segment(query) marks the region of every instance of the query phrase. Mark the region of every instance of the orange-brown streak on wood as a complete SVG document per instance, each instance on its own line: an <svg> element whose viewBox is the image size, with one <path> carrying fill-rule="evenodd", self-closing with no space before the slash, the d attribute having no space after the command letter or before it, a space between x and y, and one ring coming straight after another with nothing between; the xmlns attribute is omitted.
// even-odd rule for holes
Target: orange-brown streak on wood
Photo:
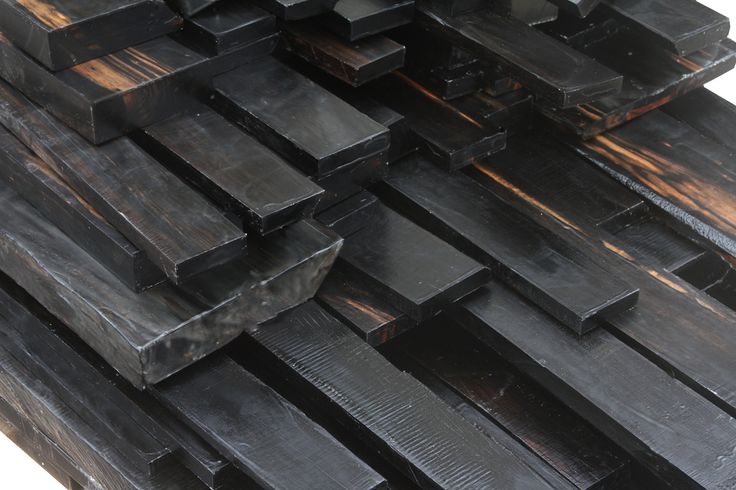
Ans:
<svg viewBox="0 0 736 490"><path fill-rule="evenodd" d="M392 321L396 319L394 316L390 315L385 312L378 310L368 305L363 304L359 302L349 298L344 298L345 303L357 310L379 321L384 322L388 322Z"/></svg>
<svg viewBox="0 0 736 490"><path fill-rule="evenodd" d="M37 19L50 28L61 28L71 24L71 19L65 14L61 12L53 6L48 4L42 0L16 0L17 3L23 7Z"/></svg>
<svg viewBox="0 0 736 490"><path fill-rule="evenodd" d="M127 48L123 53L129 55L131 60L124 60L117 55L109 55L102 58L94 59L71 68L75 72L102 87L115 92L129 90L144 82L169 74L173 71L171 67L159 64L147 55L134 48Z"/></svg>

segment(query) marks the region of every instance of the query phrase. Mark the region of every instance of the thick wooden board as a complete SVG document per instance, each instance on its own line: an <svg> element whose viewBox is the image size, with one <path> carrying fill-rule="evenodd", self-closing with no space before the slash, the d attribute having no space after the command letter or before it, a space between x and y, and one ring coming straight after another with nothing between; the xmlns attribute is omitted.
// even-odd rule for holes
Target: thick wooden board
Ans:
<svg viewBox="0 0 736 490"><path fill-rule="evenodd" d="M492 3L491 7L496 13L513 17L522 21L531 26L556 20L558 16L558 7L547 0L499 0Z"/></svg>
<svg viewBox="0 0 736 490"><path fill-rule="evenodd" d="M496 97L485 91L479 92L455 99L452 104L455 109L477 121L487 128L500 127L505 128L507 135L522 132L530 126L532 121L534 97L524 89L510 91Z"/></svg>
<svg viewBox="0 0 736 490"><path fill-rule="evenodd" d="M624 75L624 85L620 93L569 109L559 109L543 102L538 107L543 114L566 130L586 139L623 124L661 106L678 97L701 86L732 69L736 64L736 43L726 40L704 48L687 56L676 55L660 47L647 45L632 37L629 31L622 31L606 40L586 47L581 50L606 66Z"/></svg>
<svg viewBox="0 0 736 490"><path fill-rule="evenodd" d="M19 141L3 127L0 127L0 175L22 196L88 253L112 272L121 282L134 291L139 292L163 281L165 276L145 255L141 250L130 242L106 220L83 198L77 193L48 165L33 154Z"/></svg>
<svg viewBox="0 0 736 490"><path fill-rule="evenodd" d="M162 0L121 0L114 2L91 0L1 0L0 5L0 31L17 46L32 56L50 70L57 71L146 41L179 29L181 19L170 10Z"/></svg>
<svg viewBox="0 0 736 490"><path fill-rule="evenodd" d="M488 270L480 264L382 204L378 203L367 208L361 202L363 195L353 196L351 201L356 203L357 211L350 209L349 203L341 204L350 210L341 221L332 225L332 229L346 238L339 259L340 265L359 277L385 301L418 322L434 316L449 304L484 284L489 278Z"/></svg>
<svg viewBox="0 0 736 490"><path fill-rule="evenodd" d="M196 46L211 57L251 43L275 33L276 27L275 17L262 9L251 4L234 0L225 0L185 20L182 31L183 43Z"/></svg>
<svg viewBox="0 0 736 490"><path fill-rule="evenodd" d="M574 148L588 160L639 194L654 206L660 208L678 225L731 255L736 255L736 161L733 154L726 148L706 138L689 126L659 111L655 111L622 127L584 142L574 144Z"/></svg>
<svg viewBox="0 0 736 490"><path fill-rule="evenodd" d="M440 14L425 3L418 6L418 22L425 28L436 33L469 52L502 64L509 74L541 98L548 99L556 106L569 107L590 101L619 92L624 78L590 58L551 38L517 19L503 17L489 11L483 11L451 17Z"/></svg>
<svg viewBox="0 0 736 490"><path fill-rule="evenodd" d="M314 179L317 184L323 188L325 192L316 209L317 214L361 192L367 187L381 180L387 173L386 153L382 153L357 163L338 170L327 176Z"/></svg>
<svg viewBox="0 0 736 490"><path fill-rule="evenodd" d="M268 360L326 410L343 423L357 431L364 440L417 484L424 488L554 488L497 442L489 439L436 397L424 386L392 365L345 326L330 316L314 303L310 302L283 315L276 320L250 330L248 334L259 346Z"/></svg>
<svg viewBox="0 0 736 490"><path fill-rule="evenodd" d="M235 214L246 228L259 234L266 234L312 214L316 205L323 193L322 189L290 166L287 162L205 105L195 104L192 113L173 117L169 119L148 127L133 137L137 142L171 170L191 183L226 211Z"/></svg>
<svg viewBox="0 0 736 490"><path fill-rule="evenodd" d="M325 15L322 21L327 28L341 37L351 42L407 24L412 21L414 13L414 0L338 0L332 11Z"/></svg>
<svg viewBox="0 0 736 490"><path fill-rule="evenodd" d="M379 80L371 88L372 95L377 99L405 117L408 127L416 136L424 152L450 170L455 170L470 164L474 158L482 158L505 148L506 134L495 125L486 125L483 121L474 119L455 107L452 103L445 101L403 73L395 73L389 77Z"/></svg>
<svg viewBox="0 0 736 490"><path fill-rule="evenodd" d="M637 302L638 290L616 274L615 270L605 268L554 234L525 217L511 206L463 174L447 175L419 157L409 157L399 166L393 167L390 176L386 179L381 196L408 215L457 247L489 266L495 274L577 333L582 334L595 328L601 318L630 308Z"/></svg>
<svg viewBox="0 0 736 490"><path fill-rule="evenodd" d="M404 63L405 51L403 46L384 36L375 36L356 42L346 42L329 33L324 31L313 25L302 23L291 23L286 25L283 31L287 49L320 69L349 84L357 87L402 67Z"/></svg>
<svg viewBox="0 0 736 490"><path fill-rule="evenodd" d="M267 58L215 78L215 105L230 118L247 129L258 139L307 173L322 177L339 168L363 160L386 150L389 144L388 130L310 80L272 58Z"/></svg>
<svg viewBox="0 0 736 490"><path fill-rule="evenodd" d="M169 0L171 5L178 11L182 13L184 16L189 17L215 4L218 0Z"/></svg>
<svg viewBox="0 0 736 490"><path fill-rule="evenodd" d="M101 146L94 146L39 108L7 84L0 82L0 122L65 180L131 242L145 251L149 259L159 266L173 282L178 282L197 273L241 255L245 247L245 235L222 216L218 210L126 138L118 139Z"/></svg>
<svg viewBox="0 0 736 490"><path fill-rule="evenodd" d="M618 18L629 26L634 34L640 35L648 42L658 44L680 55L687 55L723 40L728 34L730 25L728 18L695 1L689 0L604 0L600 7L603 13Z"/></svg>
<svg viewBox="0 0 736 490"><path fill-rule="evenodd" d="M588 15L597 7L601 0L548 0L555 4L561 9L580 17L585 17Z"/></svg>
<svg viewBox="0 0 736 490"><path fill-rule="evenodd" d="M461 325L544 386L580 415L628 451L631 455L675 488L727 488L736 482L736 463L728 455L733 454L736 429L731 418L637 353L604 329L599 329L582 339L576 338L553 319L498 283L466 299L455 314Z"/></svg>
<svg viewBox="0 0 736 490"><path fill-rule="evenodd" d="M372 489L382 486L386 481L299 410L254 376L225 355L215 355L154 388L157 397L186 421L262 488L273 488Z"/></svg>
<svg viewBox="0 0 736 490"><path fill-rule="evenodd" d="M296 20L300 20L328 12L335 6L337 0L251 0L252 3L274 14L279 18L286 21Z"/></svg>
<svg viewBox="0 0 736 490"><path fill-rule="evenodd" d="M139 386L157 382L215 350L234 338L250 324L265 320L312 297L338 250L340 241L312 225L302 222L257 243L248 258L218 268L177 288L165 283L136 295L3 184L0 268L52 313L57 316L132 383Z"/></svg>
<svg viewBox="0 0 736 490"><path fill-rule="evenodd" d="M621 23L614 19L601 14L597 11L587 19L582 20L571 15L562 14L554 21L540 26L539 29L578 50L584 49L593 44L606 41L612 36L621 31L627 29Z"/></svg>

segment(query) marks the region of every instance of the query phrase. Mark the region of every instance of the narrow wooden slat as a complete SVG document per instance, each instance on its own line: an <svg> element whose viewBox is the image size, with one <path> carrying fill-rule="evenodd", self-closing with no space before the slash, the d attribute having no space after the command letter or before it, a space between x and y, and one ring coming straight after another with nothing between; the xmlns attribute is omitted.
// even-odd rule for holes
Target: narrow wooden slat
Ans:
<svg viewBox="0 0 736 490"><path fill-rule="evenodd" d="M404 63L405 47L383 36L375 36L356 42L346 42L312 25L291 23L287 25L283 32L287 48L293 53L335 77L353 86L359 86L402 67Z"/></svg>
<svg viewBox="0 0 736 490"><path fill-rule="evenodd" d="M243 126L265 144L283 155L292 163L311 175L324 176L337 169L385 151L389 143L388 130L311 81L272 58L269 58L222 75L214 80L216 105L230 118Z"/></svg>
<svg viewBox="0 0 736 490"><path fill-rule="evenodd" d="M349 214L338 223L332 224L332 229L345 237L345 243L339 258L340 264L359 276L384 300L416 321L422 321L435 315L450 303L476 289L488 280L488 271L480 264L387 207L379 203L369 208L364 207L361 202L358 212L350 210ZM359 195L350 199L359 202L363 196Z"/></svg>
<svg viewBox="0 0 736 490"><path fill-rule="evenodd" d="M176 30L180 25L181 19L170 10L162 0L121 0L114 2L83 2L72 0L1 0L0 5L0 30L16 45L51 70L57 71L143 42Z"/></svg>
<svg viewBox="0 0 736 490"><path fill-rule="evenodd" d="M323 22L326 27L341 37L351 42L398 27L411 22L414 14L414 0L338 0L331 12L325 15Z"/></svg>
<svg viewBox="0 0 736 490"><path fill-rule="evenodd" d="M311 214L324 191L293 168L280 157L206 106L195 104L192 113L174 117L146 128L134 137L137 142L176 173L182 176L202 191L225 210L236 215L248 229L264 235Z"/></svg>
<svg viewBox="0 0 736 490"><path fill-rule="evenodd" d="M249 336L258 344L269 361L274 363L281 372L313 397L318 404L343 423L357 431L364 440L417 484L426 488L553 488L552 484L546 481L497 442L487 438L414 379L397 369L340 323L315 304L310 302L248 332Z"/></svg>
<svg viewBox="0 0 736 490"><path fill-rule="evenodd" d="M678 98L664 106L661 110L687 124L705 136L728 148L732 153L736 154L736 141L730 137L736 130L736 106L706 89L702 88Z"/></svg>
<svg viewBox="0 0 736 490"><path fill-rule="evenodd" d="M7 84L0 82L0 122L65 180L132 243L139 247L175 282L241 255L245 246L244 234L223 217L220 212L125 137L97 147L92 145L31 102Z"/></svg>
<svg viewBox="0 0 736 490"><path fill-rule="evenodd" d="M600 319L632 307L637 302L638 290L622 279L611 269L606 269L554 234L532 222L495 195L461 174L447 175L418 157L410 157L397 167L385 181L383 197L417 221L492 268L495 274L577 333L582 334L596 327Z"/></svg>
<svg viewBox="0 0 736 490"><path fill-rule="evenodd" d="M726 488L736 482L736 467L731 457L736 430L731 418L624 344L604 329L599 329L582 339L576 338L553 319L498 283L465 300L456 315L461 325L552 392L581 416L623 447L641 463L677 488Z"/></svg>
<svg viewBox="0 0 736 490"><path fill-rule="evenodd" d="M154 388L156 396L185 420L262 488L289 488L296 487L328 489L373 489L383 485L384 479L349 451L307 416L246 370L225 355L216 355Z"/></svg>
<svg viewBox="0 0 736 490"><path fill-rule="evenodd" d="M460 47L480 57L487 58L504 65L510 75L540 97L547 99L557 106L568 107L591 101L620 91L624 78L584 55L552 39L517 19L503 17L488 11L483 11L451 17L440 14L427 5L423 3L418 9L418 22L430 30L446 38Z"/></svg>

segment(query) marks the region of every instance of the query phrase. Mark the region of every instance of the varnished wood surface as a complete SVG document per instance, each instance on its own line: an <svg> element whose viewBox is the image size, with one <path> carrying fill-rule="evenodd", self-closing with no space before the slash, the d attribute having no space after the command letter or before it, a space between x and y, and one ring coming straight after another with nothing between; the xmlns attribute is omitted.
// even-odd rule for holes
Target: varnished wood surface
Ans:
<svg viewBox="0 0 736 490"><path fill-rule="evenodd" d="M95 0L2 0L0 4L0 30L16 45L32 56L50 70L57 71L128 47L171 32L179 28L181 19L170 10L162 0L121 0L113 3Z"/></svg>
<svg viewBox="0 0 736 490"><path fill-rule="evenodd" d="M403 25L412 21L414 14L414 0L338 0L331 12L327 13L322 21L326 27L344 39L353 42Z"/></svg>
<svg viewBox="0 0 736 490"><path fill-rule="evenodd" d="M246 245L243 232L226 220L219 211L125 137L100 146L92 145L6 84L0 81L0 122L64 179L131 242L137 246L175 282L241 255Z"/></svg>

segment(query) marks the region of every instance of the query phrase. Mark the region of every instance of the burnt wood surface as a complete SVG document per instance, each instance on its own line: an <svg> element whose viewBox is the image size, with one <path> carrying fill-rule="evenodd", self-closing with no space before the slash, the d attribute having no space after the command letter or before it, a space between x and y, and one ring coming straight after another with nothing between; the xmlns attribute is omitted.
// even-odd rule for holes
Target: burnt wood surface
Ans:
<svg viewBox="0 0 736 490"><path fill-rule="evenodd" d="M414 0L338 0L331 12L327 13L322 21L327 28L341 37L351 42L398 27L411 22L414 15Z"/></svg>

